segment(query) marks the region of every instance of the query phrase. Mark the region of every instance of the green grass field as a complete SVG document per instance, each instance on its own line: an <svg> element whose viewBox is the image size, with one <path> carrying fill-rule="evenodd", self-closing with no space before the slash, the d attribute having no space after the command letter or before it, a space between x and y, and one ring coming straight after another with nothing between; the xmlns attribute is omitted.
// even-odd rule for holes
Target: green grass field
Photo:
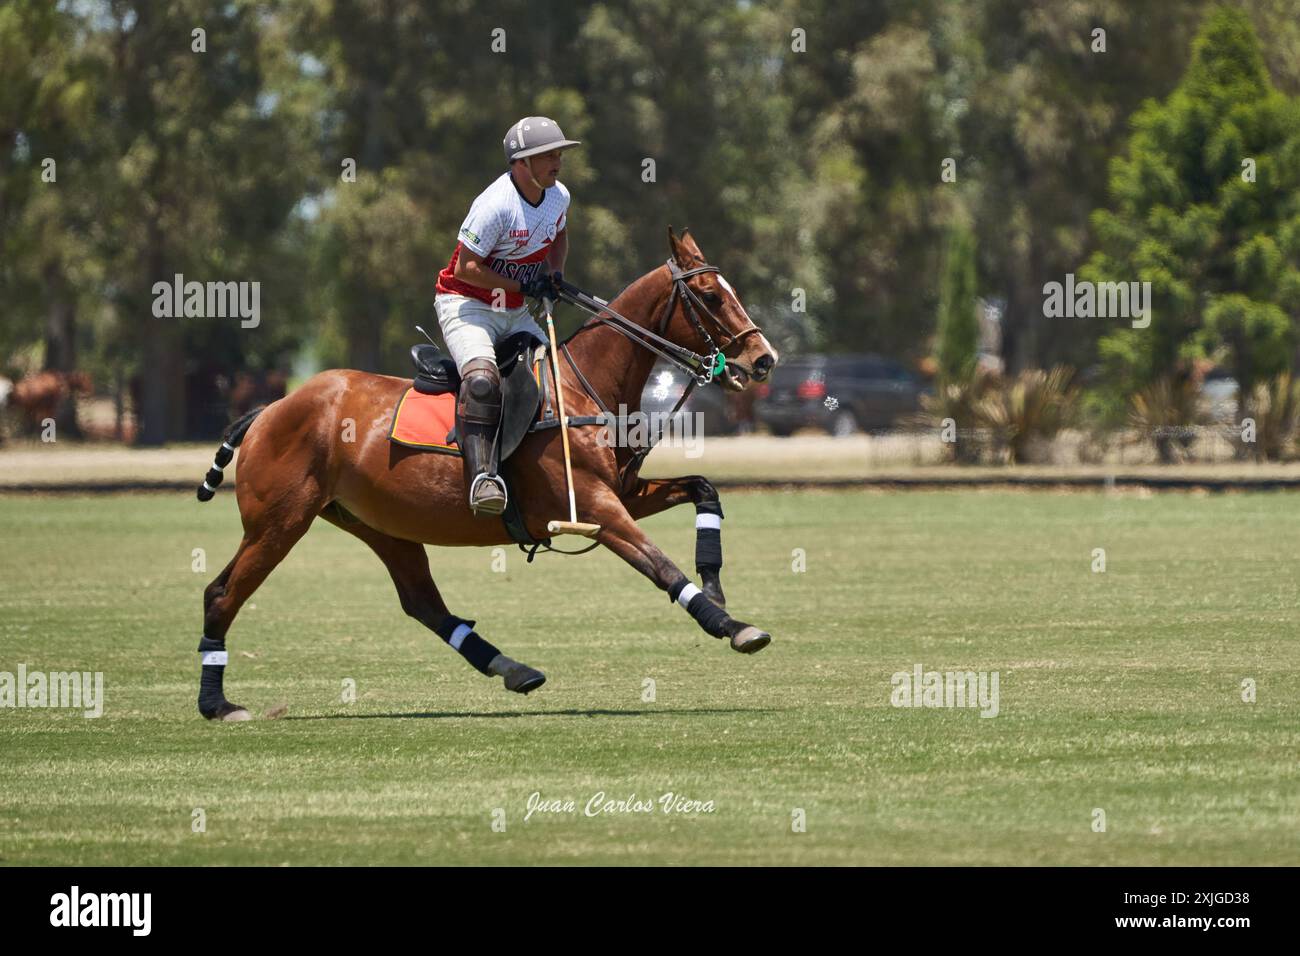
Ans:
<svg viewBox="0 0 1300 956"><path fill-rule="evenodd" d="M772 631L773 646L750 659L709 638L637 573L603 551L581 558L540 557L531 565L509 548L505 573L492 571L492 552L431 550L434 575L451 606L506 652L546 671L550 683L525 699L478 675L433 634L402 615L383 567L360 542L320 522L253 598L231 630L227 695L257 712L284 702L286 718L214 726L195 711L202 589L228 559L240 537L233 493L202 507L186 496L0 497L0 669L104 671L106 708L99 720L66 710L0 709L0 864L21 864L1220 864L1300 864L1300 586L1297 582L1300 500L1290 494L1123 496L972 492L724 494L724 581L732 614ZM890 676L914 666L1000 672L1000 715L985 720L974 710L892 708ZM595 792L653 799L668 791L715 804L712 814L583 814ZM688 507L646 521L648 532L688 571L693 562L693 514ZM575 803L576 813L523 815L531 793ZM1092 573L1093 548L1106 549L1106 573ZM1242 702L1242 679L1256 680L1258 700ZM192 571L193 548L206 549L207 571ZM356 703L341 702L344 679L356 681ZM794 548L805 550L807 572L792 572ZM1106 832L1093 832L1093 808L1106 811ZM205 811L206 833L191 832L195 808ZM791 832L794 810L804 810L807 832ZM646 677L656 681L654 702L642 700Z"/></svg>

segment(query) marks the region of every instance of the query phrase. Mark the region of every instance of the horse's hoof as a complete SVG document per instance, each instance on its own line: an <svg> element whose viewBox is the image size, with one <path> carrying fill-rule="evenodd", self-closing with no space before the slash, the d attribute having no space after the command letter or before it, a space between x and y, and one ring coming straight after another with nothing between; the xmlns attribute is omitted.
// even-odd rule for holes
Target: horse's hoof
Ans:
<svg viewBox="0 0 1300 956"><path fill-rule="evenodd" d="M507 691L512 691L516 693L531 693L546 682L546 675L538 672L534 671L532 676L525 678L518 683L513 684L509 682L505 683Z"/></svg>
<svg viewBox="0 0 1300 956"><path fill-rule="evenodd" d="M239 722L252 720L252 716L244 707L227 702L223 703L216 713L208 719L224 722Z"/></svg>
<svg viewBox="0 0 1300 956"><path fill-rule="evenodd" d="M753 626L747 626L730 639L731 648L741 653L750 654L755 653L766 647L771 641L771 635Z"/></svg>
<svg viewBox="0 0 1300 956"><path fill-rule="evenodd" d="M507 690L525 695L542 686L546 680L546 676L539 671L525 665L514 662L505 676L504 681Z"/></svg>

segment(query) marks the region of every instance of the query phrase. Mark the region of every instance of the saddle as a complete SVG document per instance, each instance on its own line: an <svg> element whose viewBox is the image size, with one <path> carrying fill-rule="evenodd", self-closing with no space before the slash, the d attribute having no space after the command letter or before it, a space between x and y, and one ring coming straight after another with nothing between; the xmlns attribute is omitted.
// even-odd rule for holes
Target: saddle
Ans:
<svg viewBox="0 0 1300 956"><path fill-rule="evenodd" d="M502 388L502 417L499 444L499 461L504 462L516 449L535 421L540 403L539 369L542 348L546 344L531 332L523 331L507 337L496 345L496 361L500 371ZM460 384L460 376L452 359L444 356L435 344L422 343L412 346L411 355L416 372L413 383L413 392L429 396L450 395L447 400L453 409ZM457 428L453 427L444 436L436 436L437 443L403 441L393 433L389 438L400 444L458 454L455 444ZM403 405L407 402L409 393L402 398Z"/></svg>
<svg viewBox="0 0 1300 956"><path fill-rule="evenodd" d="M513 488L507 460L528 433L559 427L554 395L542 362L547 361L545 341L525 330L505 338L496 347L496 358L502 381L503 402L501 431L499 438L499 474L506 482L509 494L502 520L509 535L527 554L530 563L539 548L549 547L550 538L534 539L526 528ZM461 455L455 441L454 413L460 378L454 362L430 342L413 345L410 356L417 371L412 386L404 392L394 412L389 438L392 443L420 450ZM605 424L604 416L568 416L571 427Z"/></svg>

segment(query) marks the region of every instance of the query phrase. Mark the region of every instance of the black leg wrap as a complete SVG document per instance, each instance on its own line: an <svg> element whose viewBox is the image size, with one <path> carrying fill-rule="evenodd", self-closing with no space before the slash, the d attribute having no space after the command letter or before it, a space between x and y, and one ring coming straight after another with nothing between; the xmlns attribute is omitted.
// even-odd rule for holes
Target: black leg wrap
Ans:
<svg viewBox="0 0 1300 956"><path fill-rule="evenodd" d="M722 563L721 533L719 529L697 528L696 551L696 567L698 571L711 570L720 570Z"/></svg>
<svg viewBox="0 0 1300 956"><path fill-rule="evenodd" d="M703 592L693 596L688 604L687 609L705 631L715 637L721 638L730 636L725 624L730 620L726 612L713 603Z"/></svg>
<svg viewBox="0 0 1300 956"><path fill-rule="evenodd" d="M458 652L477 670L487 676L492 676L487 667L495 657L499 655L499 650L481 637L476 632L472 632L465 637Z"/></svg>
<svg viewBox="0 0 1300 956"><path fill-rule="evenodd" d="M214 717L226 701L223 688L223 680L225 665L204 664L201 668L200 688L198 702L199 711L206 719ZM225 650L224 642L213 640L205 636L201 641L198 649L200 653Z"/></svg>
<svg viewBox="0 0 1300 956"><path fill-rule="evenodd" d="M704 592L693 595L685 608L707 633L719 638L732 636L727 626L732 620L726 612L716 604ZM677 603L681 593L690 582L684 577L668 588L668 595L671 602Z"/></svg>
<svg viewBox="0 0 1300 956"><path fill-rule="evenodd" d="M501 652L475 632L471 630L463 639L456 650L477 670L487 676L491 676L487 666ZM435 632L450 645L456 630L463 624L473 629L475 622L458 618L454 615L448 614L434 628Z"/></svg>
<svg viewBox="0 0 1300 956"><path fill-rule="evenodd" d="M715 572L720 570L722 563L721 533L719 528L696 528L696 570L702 572L710 571ZM720 502L713 500L696 503L696 514L716 516L720 521L723 517Z"/></svg>
<svg viewBox="0 0 1300 956"><path fill-rule="evenodd" d="M447 614L434 628L435 632L446 641L450 641L456 628L463 624L468 626L472 629L477 622L470 620L462 619L452 614Z"/></svg>

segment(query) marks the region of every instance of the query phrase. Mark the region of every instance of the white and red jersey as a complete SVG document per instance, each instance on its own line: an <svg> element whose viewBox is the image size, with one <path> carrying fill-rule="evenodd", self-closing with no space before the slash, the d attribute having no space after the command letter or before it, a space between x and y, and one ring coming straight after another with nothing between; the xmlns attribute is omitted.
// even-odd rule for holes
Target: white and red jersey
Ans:
<svg viewBox="0 0 1300 956"><path fill-rule="evenodd" d="M482 257L486 266L501 275L524 283L538 275L558 233L565 229L570 196L566 187L557 181L554 187L546 188L536 207L524 197L507 170L475 199L459 231L457 246L448 264L437 277L436 292L465 295L492 304L494 290L481 288L457 279L454 272L461 248L465 247ZM524 304L523 294L506 292L505 308L518 308Z"/></svg>

